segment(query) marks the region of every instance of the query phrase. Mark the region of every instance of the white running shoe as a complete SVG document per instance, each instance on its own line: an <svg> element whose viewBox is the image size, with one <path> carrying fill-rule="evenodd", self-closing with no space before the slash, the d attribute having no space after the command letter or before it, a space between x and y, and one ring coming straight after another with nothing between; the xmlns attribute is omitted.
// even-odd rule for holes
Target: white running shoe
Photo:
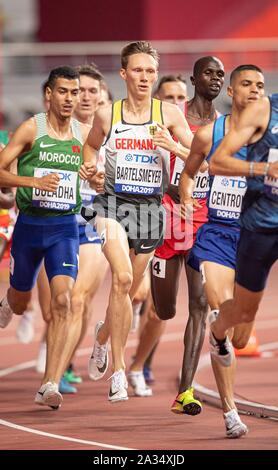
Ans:
<svg viewBox="0 0 278 470"><path fill-rule="evenodd" d="M120 401L124 401L128 400L128 396L127 391L128 385L124 370L120 368L120 370L114 372L114 374L110 377L111 381L111 384L108 396L108 400L112 403L114 403Z"/></svg>
<svg viewBox="0 0 278 470"><path fill-rule="evenodd" d="M143 397L147 397L152 396L152 390L151 388L147 386L143 373L143 371L130 371L128 374L128 380L133 389L136 396Z"/></svg>
<svg viewBox="0 0 278 470"><path fill-rule="evenodd" d="M1 328L5 328L10 322L12 318L13 314L13 312L11 309L6 296L5 296L0 303L0 326Z"/></svg>
<svg viewBox="0 0 278 470"><path fill-rule="evenodd" d="M233 409L228 412L224 414L224 419L226 430L226 436L229 438L239 438L247 434L248 433L248 429L247 427L241 420L236 409Z"/></svg>
<svg viewBox="0 0 278 470"><path fill-rule="evenodd" d="M221 365L225 367L229 367L232 363L235 357L234 350L233 346L228 336L223 340L217 340L210 329L209 337L210 349L210 353L213 358ZM219 312L218 310L213 310L209 315L208 320L210 325L215 321Z"/></svg>
<svg viewBox="0 0 278 470"><path fill-rule="evenodd" d="M46 362L47 348L45 340L44 342L40 343L38 355L36 363L36 371L41 374L44 374L46 365Z"/></svg>
<svg viewBox="0 0 278 470"><path fill-rule="evenodd" d="M16 330L16 334L17 338L21 343L26 344L30 343L33 339L34 337L33 316L33 312L24 312L24 313L21 317Z"/></svg>
<svg viewBox="0 0 278 470"><path fill-rule="evenodd" d="M92 380L96 381L102 378L105 374L107 370L108 366L109 359L108 352L108 342L102 345L101 346L97 340L98 333L100 329L104 323L103 321L99 321L95 328L95 342L92 354L89 360L88 369L89 376Z"/></svg>
<svg viewBox="0 0 278 470"><path fill-rule="evenodd" d="M39 405L52 407L51 408L56 410L60 407L63 400L63 398L61 394L58 389L58 384L53 382L46 382L48 383L42 385L39 390L36 394L35 399L35 403Z"/></svg>

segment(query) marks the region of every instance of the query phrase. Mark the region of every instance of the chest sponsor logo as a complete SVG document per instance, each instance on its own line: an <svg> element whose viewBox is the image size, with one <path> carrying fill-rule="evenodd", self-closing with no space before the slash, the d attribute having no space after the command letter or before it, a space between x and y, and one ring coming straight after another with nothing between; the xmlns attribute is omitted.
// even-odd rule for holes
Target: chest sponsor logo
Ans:
<svg viewBox="0 0 278 470"><path fill-rule="evenodd" d="M44 144L42 141L40 144L40 148L47 148L52 147L57 145L55 143L51 144Z"/></svg>

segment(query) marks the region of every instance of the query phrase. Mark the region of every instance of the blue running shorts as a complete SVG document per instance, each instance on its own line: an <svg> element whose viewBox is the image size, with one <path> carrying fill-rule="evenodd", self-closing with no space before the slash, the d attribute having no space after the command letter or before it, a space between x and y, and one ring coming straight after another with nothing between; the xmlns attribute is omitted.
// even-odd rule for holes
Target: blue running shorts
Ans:
<svg viewBox="0 0 278 470"><path fill-rule="evenodd" d="M242 228L241 233L237 256L236 281L239 285L253 292L259 292L264 290L269 272L273 264L278 258L278 232L273 231L265 232L255 232Z"/></svg>
<svg viewBox="0 0 278 470"><path fill-rule="evenodd" d="M198 229L196 240L189 255L188 263L193 269L198 270L200 265L203 261L210 261L230 268L235 269L236 265L236 260L237 250L240 234L240 230L223 225L210 223L207 223Z"/></svg>
<svg viewBox="0 0 278 470"><path fill-rule="evenodd" d="M78 271L78 261L79 245L78 226L74 215L54 217L36 217L19 214L14 230L11 251L10 276L10 283L12 287L20 291L28 291L33 289L43 258L49 282L55 275L65 275L76 279Z"/></svg>

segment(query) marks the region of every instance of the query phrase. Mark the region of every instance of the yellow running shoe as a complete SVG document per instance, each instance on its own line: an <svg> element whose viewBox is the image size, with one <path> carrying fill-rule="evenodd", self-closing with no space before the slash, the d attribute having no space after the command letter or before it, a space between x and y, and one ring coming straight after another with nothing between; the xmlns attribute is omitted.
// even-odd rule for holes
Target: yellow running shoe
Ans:
<svg viewBox="0 0 278 470"><path fill-rule="evenodd" d="M177 395L171 407L171 411L174 413L179 414L198 415L202 410L202 406L201 402L195 399L193 393L194 391L193 386L185 391Z"/></svg>

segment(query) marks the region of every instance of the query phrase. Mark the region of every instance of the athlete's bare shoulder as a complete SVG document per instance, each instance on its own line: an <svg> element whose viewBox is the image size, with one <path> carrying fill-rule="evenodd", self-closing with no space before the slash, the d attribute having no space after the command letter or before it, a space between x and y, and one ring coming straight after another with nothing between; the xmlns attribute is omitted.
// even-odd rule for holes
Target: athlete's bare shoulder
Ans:
<svg viewBox="0 0 278 470"><path fill-rule="evenodd" d="M196 141L197 140L200 144L205 145L211 145L213 133L214 122L212 122L204 126L200 126L198 130L196 132L194 136L194 140Z"/></svg>

